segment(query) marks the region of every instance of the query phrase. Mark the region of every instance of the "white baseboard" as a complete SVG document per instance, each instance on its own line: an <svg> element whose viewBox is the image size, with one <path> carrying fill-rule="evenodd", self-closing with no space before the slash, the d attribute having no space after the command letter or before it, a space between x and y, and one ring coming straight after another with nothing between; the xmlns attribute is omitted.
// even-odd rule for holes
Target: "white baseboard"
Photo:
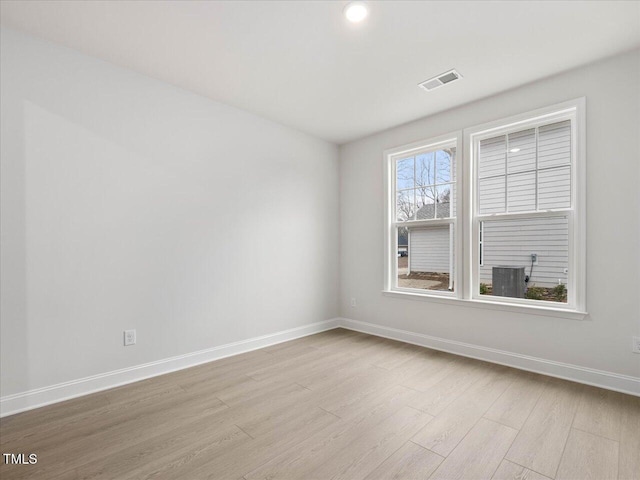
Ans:
<svg viewBox="0 0 640 480"><path fill-rule="evenodd" d="M231 356L262 348L339 327L339 319L331 319L271 334L253 338L194 352L75 380L2 397L0 399L0 417L6 416L123 385Z"/></svg>
<svg viewBox="0 0 640 480"><path fill-rule="evenodd" d="M426 347L459 355L533 372L634 395L640 397L640 378L553 361L475 345L407 331L341 317L338 324L343 328Z"/></svg>
<svg viewBox="0 0 640 480"><path fill-rule="evenodd" d="M131 367L32 390L0 398L0 417L6 416L157 376L302 337L339 327L387 338L485 361L625 393L640 396L640 378L553 361L427 335L345 318L333 319L224 345Z"/></svg>

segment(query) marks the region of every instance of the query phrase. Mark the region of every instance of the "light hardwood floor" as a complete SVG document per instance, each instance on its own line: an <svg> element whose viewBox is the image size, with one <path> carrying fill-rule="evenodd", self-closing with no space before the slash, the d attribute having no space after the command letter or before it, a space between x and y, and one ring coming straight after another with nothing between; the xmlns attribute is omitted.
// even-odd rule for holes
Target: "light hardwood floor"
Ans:
<svg viewBox="0 0 640 480"><path fill-rule="evenodd" d="M6 418L0 420L1 452L38 454L37 465L0 465L1 479L129 479L152 478L199 479L368 479L531 479L640 479L640 398L546 377L345 330L338 329Z"/></svg>

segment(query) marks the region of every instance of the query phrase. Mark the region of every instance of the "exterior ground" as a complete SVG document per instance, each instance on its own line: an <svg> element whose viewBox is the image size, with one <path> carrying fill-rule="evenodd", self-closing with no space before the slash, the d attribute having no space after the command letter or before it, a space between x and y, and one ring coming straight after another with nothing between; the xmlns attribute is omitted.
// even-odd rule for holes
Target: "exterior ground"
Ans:
<svg viewBox="0 0 640 480"><path fill-rule="evenodd" d="M449 291L449 274L445 273L431 272L412 272L408 275L408 257L398 257L398 287L404 288ZM538 287L532 284L529 288L529 292L536 295L527 298L538 300L566 303L566 296L559 298L552 288ZM484 295L492 295L492 284L483 284Z"/></svg>
<svg viewBox="0 0 640 480"><path fill-rule="evenodd" d="M449 290L449 275L445 273L429 272L413 272L407 276L408 266L408 257L398 257L398 287L405 288L423 289L430 290Z"/></svg>

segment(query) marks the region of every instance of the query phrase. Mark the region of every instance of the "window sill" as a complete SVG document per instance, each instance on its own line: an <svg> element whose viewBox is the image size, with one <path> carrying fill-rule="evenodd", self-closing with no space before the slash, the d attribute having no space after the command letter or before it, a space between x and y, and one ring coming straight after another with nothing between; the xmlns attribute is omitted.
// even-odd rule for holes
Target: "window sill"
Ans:
<svg viewBox="0 0 640 480"><path fill-rule="evenodd" d="M474 299L463 299L451 297L396 291L384 290L382 295L389 297L430 302L461 306L473 308L478 308L527 314L576 320L584 320L588 313L580 311L557 308L542 307L480 300Z"/></svg>

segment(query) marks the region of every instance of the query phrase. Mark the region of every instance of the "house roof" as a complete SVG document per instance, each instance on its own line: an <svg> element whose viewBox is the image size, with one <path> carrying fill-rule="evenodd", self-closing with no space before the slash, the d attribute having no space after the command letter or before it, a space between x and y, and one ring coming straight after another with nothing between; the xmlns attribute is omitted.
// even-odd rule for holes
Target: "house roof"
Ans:
<svg viewBox="0 0 640 480"><path fill-rule="evenodd" d="M435 208L435 204L427 204L421 207L416 213L416 220L422 220L438 218L448 218L450 215L450 202L443 203L437 203L437 209ZM434 216L434 210L436 210L437 217Z"/></svg>
<svg viewBox="0 0 640 480"><path fill-rule="evenodd" d="M416 220L434 219L435 204L428 204L421 207L416 213ZM437 218L448 218L450 214L450 202L443 202L437 204ZM398 228L398 238L397 242L398 246L408 246L408 230L405 228Z"/></svg>

